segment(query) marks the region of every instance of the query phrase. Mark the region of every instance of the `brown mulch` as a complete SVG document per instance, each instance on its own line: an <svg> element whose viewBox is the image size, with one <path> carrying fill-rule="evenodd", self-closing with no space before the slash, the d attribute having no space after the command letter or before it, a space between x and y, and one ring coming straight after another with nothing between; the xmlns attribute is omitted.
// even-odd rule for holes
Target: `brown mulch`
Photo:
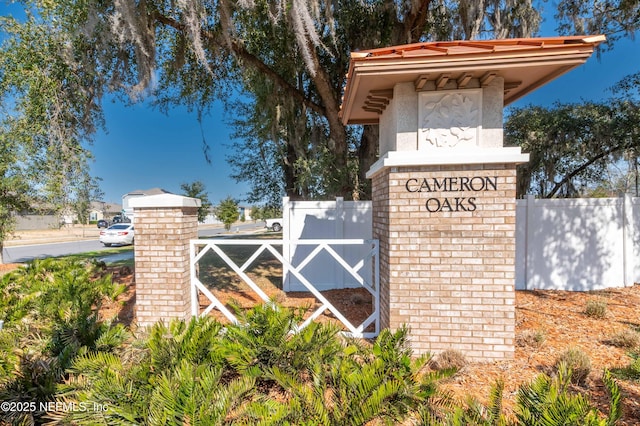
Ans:
<svg viewBox="0 0 640 426"><path fill-rule="evenodd" d="M640 332L640 284L630 287L591 292L541 291L516 291L516 347L514 360L487 364L469 364L446 386L457 395L472 395L486 402L491 387L499 378L505 382L503 401L507 410L514 406L519 384L531 382L539 373L552 374L553 365L560 354L569 348L580 348L590 357L591 371L585 384L574 390L585 393L605 413L608 409L608 398L601 378L604 369L628 366L632 359L628 354L630 350L613 346L610 339L618 333L630 328ZM618 383L622 392L623 417L618 425L640 425L640 383L620 379ZM591 318L584 313L586 304L589 299L606 302L607 312L605 319ZM532 344L526 336L541 332L544 337L542 344Z"/></svg>
<svg viewBox="0 0 640 426"><path fill-rule="evenodd" d="M0 275L11 271L21 266L21 264L9 263L7 264L0 264Z"/></svg>
<svg viewBox="0 0 640 426"><path fill-rule="evenodd" d="M443 386L462 399L468 394L486 403L491 386L500 378L504 383L503 402L507 412L513 407L519 385L532 381L540 373L550 373L557 357L568 348L577 347L587 353L591 361L591 371L585 384L575 390L584 393L605 413L608 408L608 398L601 378L604 368L626 367L632 361L627 349L616 347L611 344L611 337L626 329L633 329L640 332L640 284L632 287L590 292L541 291L516 291L516 347L514 359L502 362L469 364ZM352 322L357 323L367 317L371 311L370 299L366 292L350 290L335 290L330 292L323 292ZM114 279L127 285L127 291L119 299L119 303L108 307L104 314L117 315L122 322L135 327L135 283L131 271L115 270ZM618 380L622 393L623 417L618 424L622 426L640 425L640 383L626 380ZM307 316L320 304L307 293L285 293L277 288L277 281L271 277L271 282L266 284L257 280L263 290L281 304L292 307L307 307ZM248 308L261 300L245 288L238 288L244 284L235 283L231 286L213 291L222 300L233 299L241 307ZM589 318L584 312L588 300L605 301L608 315L603 319ZM545 337L542 343L534 344L527 337L534 333ZM324 315L322 320L336 320L330 315ZM208 303L201 299L203 308ZM212 314L219 315L215 309Z"/></svg>

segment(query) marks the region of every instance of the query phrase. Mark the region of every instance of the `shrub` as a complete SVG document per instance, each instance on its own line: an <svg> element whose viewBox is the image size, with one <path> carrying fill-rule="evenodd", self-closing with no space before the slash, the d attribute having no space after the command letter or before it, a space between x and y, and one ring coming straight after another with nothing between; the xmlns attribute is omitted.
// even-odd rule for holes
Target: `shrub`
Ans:
<svg viewBox="0 0 640 426"><path fill-rule="evenodd" d="M113 299L122 291L122 287L112 284L110 275L103 275L90 264L76 260L46 259L34 261L27 266L4 276L0 280L0 313L5 325L0 334L0 356L3 360L0 364L0 401L18 401L35 404L54 400L58 392L58 388L66 379L66 371L78 354L99 351L110 351L121 345L128 335L122 326L114 326L101 320L98 314L102 300L108 297ZM40 424L45 413L37 409L30 412L0 412L0 424Z"/></svg>
<svg viewBox="0 0 640 426"><path fill-rule="evenodd" d="M457 350L452 349L448 349L440 353L430 361L430 367L436 370L447 370L452 369L459 370L468 364L467 360L463 353Z"/></svg>
<svg viewBox="0 0 640 426"><path fill-rule="evenodd" d="M565 364L569 371L570 381L575 384L580 385L584 383L591 370L591 363L587 354L582 350L578 348L570 348L559 355L555 362L554 366L557 373L561 371L561 366Z"/></svg>
<svg viewBox="0 0 640 426"><path fill-rule="evenodd" d="M604 319L607 315L607 305L605 301L601 300L591 299L587 301L584 314L591 318L600 319Z"/></svg>
<svg viewBox="0 0 640 426"><path fill-rule="evenodd" d="M622 414L620 402L620 390L608 371L604 371L603 380L609 397L610 405L606 420L602 418L596 407L591 404L585 395L569 393L569 385L572 375L567 364L561 363L558 368L557 375L552 378L543 374L539 376L531 383L522 385L518 391L515 410L518 425L523 426L555 425L578 426L591 426L614 425Z"/></svg>
<svg viewBox="0 0 640 426"><path fill-rule="evenodd" d="M542 330L524 330L523 332L518 334L516 338L516 342L518 346L523 347L530 347L539 348L543 344L546 339L546 333Z"/></svg>
<svg viewBox="0 0 640 426"><path fill-rule="evenodd" d="M640 346L640 333L630 329L626 329L618 333L611 338L611 345L622 348L631 349L635 348Z"/></svg>

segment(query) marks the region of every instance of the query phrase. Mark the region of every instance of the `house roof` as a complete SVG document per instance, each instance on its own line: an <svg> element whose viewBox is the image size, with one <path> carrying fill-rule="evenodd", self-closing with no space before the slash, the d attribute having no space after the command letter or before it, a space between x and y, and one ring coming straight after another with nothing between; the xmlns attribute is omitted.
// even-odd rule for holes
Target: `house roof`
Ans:
<svg viewBox="0 0 640 426"><path fill-rule="evenodd" d="M504 78L504 105L511 103L559 76L584 63L591 55L596 47L606 39L603 35L579 36L465 41L431 42L394 46L351 53L351 57L341 110L341 117L344 124L377 124L379 116L393 96L393 88L397 83L413 82L417 90L422 90L429 82L437 90L452 82L456 82L457 88L463 88L474 78L483 86L499 76Z"/></svg>
<svg viewBox="0 0 640 426"><path fill-rule="evenodd" d="M97 211L102 211L110 213L115 212L119 212L122 208L121 204L104 202L98 201L92 201L90 204L92 210Z"/></svg>
<svg viewBox="0 0 640 426"><path fill-rule="evenodd" d="M157 195L164 194L172 194L171 192L161 188L150 188L152 189L141 190L139 189L131 191L126 194L123 195L123 197L132 195L141 196Z"/></svg>

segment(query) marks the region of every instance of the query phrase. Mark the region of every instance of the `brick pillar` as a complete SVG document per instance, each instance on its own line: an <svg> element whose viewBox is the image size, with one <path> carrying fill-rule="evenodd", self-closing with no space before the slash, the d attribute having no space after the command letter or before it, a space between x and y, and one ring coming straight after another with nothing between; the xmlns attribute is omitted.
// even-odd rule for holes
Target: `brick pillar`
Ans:
<svg viewBox="0 0 640 426"><path fill-rule="evenodd" d="M428 352L437 353L450 348L460 350L471 360L488 361L508 359L514 357L515 310L515 203L516 176L515 163L503 164L445 165L426 165L383 167L372 174L373 196L373 237L380 240L381 326L396 329L404 323L411 327L411 344L416 355Z"/></svg>
<svg viewBox="0 0 640 426"><path fill-rule="evenodd" d="M191 314L190 278L189 265L190 256L189 241L197 238L197 210L200 205L200 200L171 194L163 194L130 199L130 205L134 211L135 243L136 314L138 327L150 326L160 320L169 321L175 318L182 319L189 319Z"/></svg>

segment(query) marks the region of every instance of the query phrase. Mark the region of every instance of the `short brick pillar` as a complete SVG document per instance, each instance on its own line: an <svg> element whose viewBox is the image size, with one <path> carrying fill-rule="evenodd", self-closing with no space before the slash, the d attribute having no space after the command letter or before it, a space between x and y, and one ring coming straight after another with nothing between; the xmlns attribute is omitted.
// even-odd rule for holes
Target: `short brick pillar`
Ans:
<svg viewBox="0 0 640 426"><path fill-rule="evenodd" d="M131 199L130 204L134 212L135 244L134 248L135 260L136 308L137 326L142 327L150 326L159 321L169 321L173 319L190 319L191 313L190 273L189 267L190 255L189 240L197 238L197 210L200 205L200 200L171 194L162 194Z"/></svg>

